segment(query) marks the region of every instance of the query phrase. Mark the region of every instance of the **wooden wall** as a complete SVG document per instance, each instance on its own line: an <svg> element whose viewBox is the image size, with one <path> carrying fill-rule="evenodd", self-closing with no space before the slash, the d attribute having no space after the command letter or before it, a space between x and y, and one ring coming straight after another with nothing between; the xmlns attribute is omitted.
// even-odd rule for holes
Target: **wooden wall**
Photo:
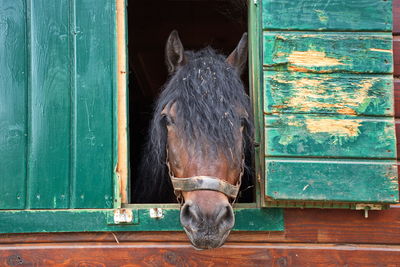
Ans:
<svg viewBox="0 0 400 267"><path fill-rule="evenodd" d="M285 232L233 232L224 247L209 251L199 251L192 248L184 232L158 232L86 233L22 234L0 235L0 266L43 266L47 265L70 266L146 266L215 266L223 265L240 266L400 266L400 205L393 205L391 210L379 211L370 211L368 219L364 218L363 212L350 210L289 209L285 210ZM400 0L394 0L394 42L396 111L398 136L400 136Z"/></svg>

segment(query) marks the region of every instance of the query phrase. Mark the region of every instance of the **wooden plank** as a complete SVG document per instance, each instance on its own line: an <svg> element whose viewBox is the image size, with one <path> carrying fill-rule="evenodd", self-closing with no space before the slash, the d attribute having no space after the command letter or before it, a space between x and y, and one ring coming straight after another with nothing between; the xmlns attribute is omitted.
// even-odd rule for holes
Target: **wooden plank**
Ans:
<svg viewBox="0 0 400 267"><path fill-rule="evenodd" d="M393 0L392 8L393 10L393 34L396 35L400 34L400 0Z"/></svg>
<svg viewBox="0 0 400 267"><path fill-rule="evenodd" d="M305 0L301 1L285 0L268 0L262 1L263 23L263 28L270 30L317 30L321 31L325 30L334 31L392 31L392 1L360 0L333 0L329 1L323 0Z"/></svg>
<svg viewBox="0 0 400 267"><path fill-rule="evenodd" d="M22 233L45 232L75 232L98 231L183 231L179 217L180 208L174 209L163 209L163 217L158 219L150 218L150 208L132 209L134 219L133 224L114 225L113 221L114 215L114 210L101 209L55 210L30 210L8 211L0 211L0 233ZM234 210L235 216L235 225L233 230L274 231L282 231L284 230L282 209L270 209L242 208Z"/></svg>
<svg viewBox="0 0 400 267"><path fill-rule="evenodd" d="M397 147L396 145L397 153L397 158L399 161L400 157L400 120L398 119L396 119L395 123L396 139L397 142L396 143Z"/></svg>
<svg viewBox="0 0 400 267"><path fill-rule="evenodd" d="M30 18L28 22L30 29L30 51L31 55L30 70L30 88L29 105L30 123L29 134L28 183L29 196L28 208L65 208L69 206L70 128L70 71L69 44L69 0L53 1L39 0L30 2Z"/></svg>
<svg viewBox="0 0 400 267"><path fill-rule="evenodd" d="M230 244L218 249L206 250L196 250L187 243L170 243L161 245L156 243L92 243L58 244L14 245L0 245L0 265L5 266L25 265L30 266L78 266L82 265L111 266L215 266L316 266L397 266L400 259L400 246L328 244L321 245L309 244L283 244L279 243L265 244L248 243L244 244Z"/></svg>
<svg viewBox="0 0 400 267"><path fill-rule="evenodd" d="M400 49L400 36L394 36L393 39L393 51L394 69L394 76L396 77L400 76L400 53L399 55Z"/></svg>
<svg viewBox="0 0 400 267"><path fill-rule="evenodd" d="M264 59L263 61L265 70L310 72L321 73L339 72L362 73L393 73L392 46L392 37L391 33L349 33L345 32L341 33L285 32L264 32Z"/></svg>
<svg viewBox="0 0 400 267"><path fill-rule="evenodd" d="M368 160L362 161L334 160L318 159L310 160L266 158L266 197L276 200L326 201L352 202L371 203L369 202L390 203L398 202L399 198L397 171L397 166L395 161L374 161Z"/></svg>
<svg viewBox="0 0 400 267"><path fill-rule="evenodd" d="M265 152L267 157L272 156L320 157L357 158L377 158L396 159L396 150L395 127L394 120L390 118L385 119L381 118L364 118L352 116L331 116L309 115L283 115L279 116L265 116Z"/></svg>
<svg viewBox="0 0 400 267"><path fill-rule="evenodd" d="M26 29L26 7L23 0L10 0L8 1L3 1L0 7L0 99L0 178L1 182L0 191L0 209L21 209L25 207L26 173L26 153L25 149L27 132L26 129L26 107L27 85L26 81L27 73L27 66L26 39L25 35Z"/></svg>
<svg viewBox="0 0 400 267"><path fill-rule="evenodd" d="M272 72L266 71L264 74L264 113L311 113L332 114L393 116L393 77L386 75L373 75L324 74L281 72Z"/></svg>
<svg viewBox="0 0 400 267"><path fill-rule="evenodd" d="M71 203L73 208L111 208L113 204L113 189L114 151L117 144L113 141L115 137L114 133L116 112L115 98L116 92L116 65L114 56L116 52L115 43L115 1L101 0L75 0L74 12L76 16L75 43L75 67L73 125L73 140L74 154Z"/></svg>
<svg viewBox="0 0 400 267"><path fill-rule="evenodd" d="M259 242L316 243L353 243L376 244L398 244L400 239L400 207L394 205L392 209L380 211L370 211L368 218L364 218L364 211L347 210L339 209L341 210L303 209L287 209L284 211L285 217L285 230L281 232L269 232L233 231L228 238L229 243ZM187 235L183 232L171 232L150 231L146 232L113 232L65 233L0 234L0 244L48 243L100 242L106 242L113 243L116 239L120 242L157 242L161 245L165 242L189 242Z"/></svg>
<svg viewBox="0 0 400 267"><path fill-rule="evenodd" d="M130 194L128 191L130 191L129 172L130 167L129 162L129 154L128 150L129 144L128 127L129 125L128 120L129 106L128 83L129 75L127 51L127 43L128 33L126 29L127 27L127 9L127 4L126 0L116 0L116 22L117 34L116 32L117 40L117 59L118 63L117 72L117 82L118 86L117 107L118 116L117 123L117 149L118 153L117 157L118 159L116 169L118 181L114 186L116 193L114 193L117 202L114 202L114 207L120 207L121 203L128 203Z"/></svg>
<svg viewBox="0 0 400 267"><path fill-rule="evenodd" d="M398 118L400 117L400 79L394 79L394 105L395 117Z"/></svg>

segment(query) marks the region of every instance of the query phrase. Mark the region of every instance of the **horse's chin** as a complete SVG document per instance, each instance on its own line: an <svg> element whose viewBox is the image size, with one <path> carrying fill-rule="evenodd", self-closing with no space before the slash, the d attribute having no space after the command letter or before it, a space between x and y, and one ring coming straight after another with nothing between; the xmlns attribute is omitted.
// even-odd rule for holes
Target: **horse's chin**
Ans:
<svg viewBox="0 0 400 267"><path fill-rule="evenodd" d="M195 232L191 231L185 227L184 228L184 229L186 233L189 238L191 243L195 249L200 250L212 249L221 247L225 242L230 233L231 229L227 230L226 232L217 234L209 235L205 234L202 232Z"/></svg>

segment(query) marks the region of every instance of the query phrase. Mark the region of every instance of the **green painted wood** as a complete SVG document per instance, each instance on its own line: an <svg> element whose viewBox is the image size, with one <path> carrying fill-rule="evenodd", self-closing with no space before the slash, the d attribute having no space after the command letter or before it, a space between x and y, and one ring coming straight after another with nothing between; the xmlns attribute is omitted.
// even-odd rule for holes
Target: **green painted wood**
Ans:
<svg viewBox="0 0 400 267"><path fill-rule="evenodd" d="M76 14L75 29L75 47L74 51L75 63L74 95L73 126L74 165L72 183L72 208L113 208L113 172L115 165L113 164L115 147L114 138L114 127L116 127L116 105L114 105L116 97L116 73L115 20L115 1L101 0L75 0L74 13Z"/></svg>
<svg viewBox="0 0 400 267"><path fill-rule="evenodd" d="M26 39L25 35L26 29L26 7L23 0L7 0L1 2L0 9L0 159L0 209L22 209L25 205L25 192L26 188L25 184L26 170L26 153L25 149L26 141L26 91L27 85L26 81L27 69L26 70L27 56L25 47Z"/></svg>
<svg viewBox="0 0 400 267"><path fill-rule="evenodd" d="M395 160L385 161L374 161L368 160L364 161L334 160L321 159L307 160L270 158L266 160L266 175L268 182L266 185L266 196L275 200L324 201L385 203L394 203L399 201L398 190L397 166Z"/></svg>
<svg viewBox="0 0 400 267"><path fill-rule="evenodd" d="M264 72L264 112L269 114L284 113L302 113L337 114L378 116L394 116L393 83L393 77L385 75L365 75L343 74L323 74L283 72Z"/></svg>
<svg viewBox="0 0 400 267"><path fill-rule="evenodd" d="M263 28L270 30L308 30L353 31L391 31L392 27L392 0L386 0L383 1L377 0L300 0L262 0L263 14Z"/></svg>
<svg viewBox="0 0 400 267"><path fill-rule="evenodd" d="M264 32L264 39L263 43L264 49L264 66L265 70L311 72L320 73L342 72L357 73L383 73L385 74L393 72L392 37L392 33L363 33L343 32L339 33L287 32Z"/></svg>
<svg viewBox="0 0 400 267"><path fill-rule="evenodd" d="M262 59L263 61L261 50L262 49L260 45L262 41L261 16L261 7L255 3L250 1L249 4L249 29L248 33L249 39L249 80L250 84L249 91L253 111L254 129L254 142L262 145L264 138L263 139L264 118L263 114L259 112L263 108L262 71ZM264 172L264 153L262 148L260 151L260 147L255 147L254 152L254 163L255 173L257 177L262 177ZM262 184L256 183L255 187L256 197L256 201L258 205L262 206L265 201Z"/></svg>
<svg viewBox="0 0 400 267"><path fill-rule="evenodd" d="M381 118L364 118L352 116L331 116L309 115L284 115L278 116L265 116L265 146L266 156L285 156L308 157L327 157L350 158L379 158L396 159L396 148L395 129L394 119L390 118L385 119Z"/></svg>
<svg viewBox="0 0 400 267"><path fill-rule="evenodd" d="M42 0L29 1L29 45L30 58L29 89L29 112L30 119L29 123L28 174L28 208L67 208L69 204L70 150L70 100L71 96L70 85L70 74L71 66L69 54L69 0L50 1Z"/></svg>
<svg viewBox="0 0 400 267"><path fill-rule="evenodd" d="M14 1L4 0L0 6L0 95L2 101L0 107L0 178L2 182L0 188L0 209L112 208L114 199L114 168L116 164L116 85L115 2L103 0L59 0L50 2L43 0L28 1L18 0Z"/></svg>
<svg viewBox="0 0 400 267"><path fill-rule="evenodd" d="M266 206L290 206L319 207L336 206L340 203L398 203L398 183L396 161L396 143L394 123L393 101L392 16L391 7L392 1L361 0L357 1L350 0L312 1L266 0L262 2L263 42L263 64L264 70L263 111L259 110L259 114L264 113L265 136L263 149L265 150L265 194L267 201Z"/></svg>
<svg viewBox="0 0 400 267"><path fill-rule="evenodd" d="M150 218L149 209L141 209L133 210L133 214L140 217L133 220L138 222L138 224L115 225L111 224L113 217L113 210L106 210L102 209L94 210L81 210L34 210L12 211L0 211L0 233L22 233L45 232L75 232L98 231L182 231L182 227L179 220L179 209L163 209L163 217L159 219ZM239 231L284 231L283 216L283 210L271 208L269 209L235 209L235 214L236 220L234 230Z"/></svg>

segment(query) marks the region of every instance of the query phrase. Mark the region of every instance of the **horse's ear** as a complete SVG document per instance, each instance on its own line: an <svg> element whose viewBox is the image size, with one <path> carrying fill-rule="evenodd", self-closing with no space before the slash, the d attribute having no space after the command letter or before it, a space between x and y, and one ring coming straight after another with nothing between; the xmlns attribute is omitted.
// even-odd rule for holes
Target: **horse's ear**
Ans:
<svg viewBox="0 0 400 267"><path fill-rule="evenodd" d="M246 65L248 50L248 34L244 33L239 43L233 52L227 57L226 62L235 68L240 75L243 71Z"/></svg>
<svg viewBox="0 0 400 267"><path fill-rule="evenodd" d="M183 66L186 62L186 58L184 53L184 49L180 39L177 31L173 30L170 34L167 41L165 49L165 59L169 74L170 74L174 73L177 69L178 67Z"/></svg>

